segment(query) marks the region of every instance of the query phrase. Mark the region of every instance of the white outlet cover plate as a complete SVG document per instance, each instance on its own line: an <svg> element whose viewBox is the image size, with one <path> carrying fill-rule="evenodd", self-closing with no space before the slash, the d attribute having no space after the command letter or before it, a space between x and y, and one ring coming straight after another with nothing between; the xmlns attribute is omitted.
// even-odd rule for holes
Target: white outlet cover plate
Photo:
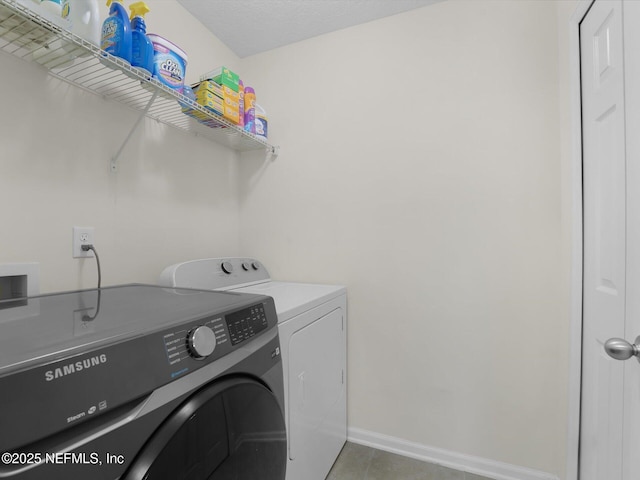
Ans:
<svg viewBox="0 0 640 480"><path fill-rule="evenodd" d="M92 251L82 251L82 245L94 245L94 227L73 227L72 248L72 254L73 258L84 258L93 257L94 255Z"/></svg>

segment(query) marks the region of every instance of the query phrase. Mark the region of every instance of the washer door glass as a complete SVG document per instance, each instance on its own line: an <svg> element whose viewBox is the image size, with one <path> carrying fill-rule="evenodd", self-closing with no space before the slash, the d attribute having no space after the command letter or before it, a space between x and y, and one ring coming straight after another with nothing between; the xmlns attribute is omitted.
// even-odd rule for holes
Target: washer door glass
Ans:
<svg viewBox="0 0 640 480"><path fill-rule="evenodd" d="M124 478L128 480L227 480L281 480L285 478L286 462L286 436L284 419L276 398L270 390L257 381L246 378L232 378L214 382L200 390L180 406L158 429L143 448Z"/></svg>

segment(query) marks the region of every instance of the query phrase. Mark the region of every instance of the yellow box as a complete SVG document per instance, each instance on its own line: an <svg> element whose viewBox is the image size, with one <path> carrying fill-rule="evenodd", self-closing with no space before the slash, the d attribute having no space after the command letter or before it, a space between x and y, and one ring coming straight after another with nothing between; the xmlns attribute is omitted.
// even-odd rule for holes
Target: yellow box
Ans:
<svg viewBox="0 0 640 480"><path fill-rule="evenodd" d="M235 100L232 99L226 96L224 97L224 101L223 103L225 107L237 110L239 111L239 101Z"/></svg>
<svg viewBox="0 0 640 480"><path fill-rule="evenodd" d="M236 102L237 104L239 101L240 95L238 91L235 91L225 85L221 86L221 87L223 95L222 96L224 99L228 98Z"/></svg>
<svg viewBox="0 0 640 480"><path fill-rule="evenodd" d="M205 101L204 103L198 100L198 104L211 111L212 113L223 117L234 124L239 124L239 112L238 108L230 107L226 105L221 105L216 102L210 101ZM216 123L214 119L204 113L194 109L188 108L183 108L182 112L206 124L210 122Z"/></svg>
<svg viewBox="0 0 640 480"><path fill-rule="evenodd" d="M224 110L222 106L216 101L207 99L197 99L197 103L207 109L210 110L219 115L222 115Z"/></svg>
<svg viewBox="0 0 640 480"><path fill-rule="evenodd" d="M223 117L235 124L238 124L239 120L239 112L238 108L235 108L224 105L224 108Z"/></svg>
<svg viewBox="0 0 640 480"><path fill-rule="evenodd" d="M239 120L239 113L237 109L230 108L224 107L224 113L218 115L222 116L228 121L232 123L237 125ZM214 127L219 126L214 119L208 118L202 121L203 124Z"/></svg>
<svg viewBox="0 0 640 480"><path fill-rule="evenodd" d="M204 106L207 102L211 102L215 104L218 104L221 110L224 103L222 98L219 97L210 91L208 90L199 89L196 94L196 102Z"/></svg>
<svg viewBox="0 0 640 480"><path fill-rule="evenodd" d="M223 87L212 81L211 80L201 81L197 88L197 91L207 90L219 97L223 97Z"/></svg>
<svg viewBox="0 0 640 480"><path fill-rule="evenodd" d="M222 86L210 80L200 82L200 84L196 92L196 97L199 103L205 103L208 101L215 101L217 97L219 100L220 110L225 105L230 108L239 110L239 98L240 100L239 92L237 92L225 85Z"/></svg>

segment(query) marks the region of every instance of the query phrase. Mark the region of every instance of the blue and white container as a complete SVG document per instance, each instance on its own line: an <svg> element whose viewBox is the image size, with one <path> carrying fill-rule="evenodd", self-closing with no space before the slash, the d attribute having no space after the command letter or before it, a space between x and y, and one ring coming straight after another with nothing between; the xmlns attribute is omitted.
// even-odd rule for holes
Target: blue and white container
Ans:
<svg viewBox="0 0 640 480"><path fill-rule="evenodd" d="M255 132L256 136L260 137L266 141L268 137L268 119L267 115L266 110L256 103L255 106Z"/></svg>
<svg viewBox="0 0 640 480"><path fill-rule="evenodd" d="M152 76L154 63L154 51L153 46L146 33L146 24L143 16L150 11L148 6L143 0L130 5L131 14L130 18L132 31L132 51L131 66L137 69L147 78Z"/></svg>
<svg viewBox="0 0 640 480"><path fill-rule="evenodd" d="M153 46L154 52L154 62L153 75L157 80L170 88L182 93L184 84L187 62L187 55L184 51L168 40L158 35L152 34L146 34Z"/></svg>
<svg viewBox="0 0 640 480"><path fill-rule="evenodd" d="M131 62L132 49L131 42L131 26L128 13L122 4L123 0L107 0L107 4L110 8L109 15L102 24L101 41L101 49L112 55L119 57L129 63Z"/></svg>

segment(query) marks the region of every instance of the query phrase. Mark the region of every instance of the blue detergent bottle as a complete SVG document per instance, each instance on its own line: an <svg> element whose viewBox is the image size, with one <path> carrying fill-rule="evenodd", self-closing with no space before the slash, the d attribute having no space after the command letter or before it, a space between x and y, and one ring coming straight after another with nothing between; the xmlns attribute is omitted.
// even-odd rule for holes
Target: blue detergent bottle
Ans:
<svg viewBox="0 0 640 480"><path fill-rule="evenodd" d="M120 58L130 63L132 54L132 40L130 20L125 8L122 3L122 0L107 0L107 6L110 6L109 15L103 24L101 38L101 48L108 53Z"/></svg>
<svg viewBox="0 0 640 480"><path fill-rule="evenodd" d="M152 44L146 34L146 24L144 20L144 15L150 11L148 6L143 0L130 5L131 14L132 42L132 48L131 65L139 70L146 76L151 77L154 69L154 49Z"/></svg>

